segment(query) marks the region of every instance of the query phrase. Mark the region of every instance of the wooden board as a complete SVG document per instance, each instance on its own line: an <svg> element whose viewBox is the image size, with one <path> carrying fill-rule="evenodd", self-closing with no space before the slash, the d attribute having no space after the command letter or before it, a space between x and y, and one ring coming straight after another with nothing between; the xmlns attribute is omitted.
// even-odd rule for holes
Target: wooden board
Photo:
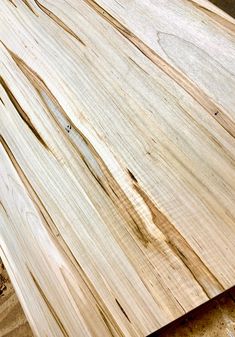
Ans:
<svg viewBox="0 0 235 337"><path fill-rule="evenodd" d="M235 329L235 287L228 291L211 300L187 314L185 316L161 329L152 336L165 337L201 337L202 335L206 337L228 337L229 332L233 336ZM0 310L1 314L0 323L0 337L32 337L33 335L12 285L6 271L3 265L0 268L0 291Z"/></svg>
<svg viewBox="0 0 235 337"><path fill-rule="evenodd" d="M184 0L162 1L150 0L146 1L138 0L134 1L124 0L98 0L96 6L93 1L87 0L91 7L121 32L130 42L138 47L144 55L171 77L204 107L229 132L234 136L235 102L235 77L235 55L234 48L235 20L218 8L206 0Z"/></svg>
<svg viewBox="0 0 235 337"><path fill-rule="evenodd" d="M145 336L170 322L233 285L235 281L234 160L234 97L228 89L234 85L232 73L225 77L219 73L218 82L223 79L224 91L218 89L215 97L208 97L216 78L207 74L208 87L203 85L206 65L218 74L212 56L204 61L202 80L194 83L189 70L180 72L150 48L151 58L142 48L142 39L116 21L110 8L104 10L93 1L40 1L2 0L0 10L0 131L1 135L0 160L0 187L1 207L0 236L1 254L33 330L37 336ZM234 56L235 48L233 31L221 25L202 13L193 5L190 9L180 1L174 1L174 14L179 8L181 15L199 22L201 14L207 20L205 32L210 38L218 30L223 38L221 63L226 70ZM147 36L150 22L146 20L146 26L141 28ZM192 51L192 58L201 61L201 57ZM156 1L156 8L162 8L163 1ZM193 26L191 34L197 35L197 28ZM112 0L106 4L112 7ZM131 7L138 11L138 5ZM173 2L167 1L169 7Z"/></svg>

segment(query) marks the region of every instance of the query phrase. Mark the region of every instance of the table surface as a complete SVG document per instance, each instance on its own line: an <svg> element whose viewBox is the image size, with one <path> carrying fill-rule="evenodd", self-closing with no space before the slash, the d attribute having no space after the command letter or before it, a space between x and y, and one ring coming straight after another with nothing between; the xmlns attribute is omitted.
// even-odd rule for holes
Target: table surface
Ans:
<svg viewBox="0 0 235 337"><path fill-rule="evenodd" d="M75 2L71 0L53 4L49 1L4 1L1 10L1 102L1 252L20 299L37 334L73 335L79 331L83 335L108 335L143 336L160 328L234 285L234 166L234 97L231 93L234 86L234 20L203 0L187 2L177 0L157 3L136 1L134 6L124 0L120 3L110 0Z"/></svg>
<svg viewBox="0 0 235 337"><path fill-rule="evenodd" d="M232 290L223 295L218 299L213 299L208 303L197 309L192 314L187 314L185 318L176 323L173 323L165 329L165 331L152 336L159 337L235 337L235 289ZM2 264L0 271L0 287L1 291L0 300L0 337L33 337L32 331L25 316L16 294L5 269Z"/></svg>

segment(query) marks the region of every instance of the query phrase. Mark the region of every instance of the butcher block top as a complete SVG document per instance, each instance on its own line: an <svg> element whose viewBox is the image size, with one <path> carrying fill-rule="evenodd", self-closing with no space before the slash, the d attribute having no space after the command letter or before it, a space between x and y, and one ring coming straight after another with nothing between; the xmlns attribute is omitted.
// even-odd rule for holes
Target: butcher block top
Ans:
<svg viewBox="0 0 235 337"><path fill-rule="evenodd" d="M41 337L144 337L235 285L235 27L233 19L210 3L204 0L1 0L0 9L0 254L34 333Z"/></svg>

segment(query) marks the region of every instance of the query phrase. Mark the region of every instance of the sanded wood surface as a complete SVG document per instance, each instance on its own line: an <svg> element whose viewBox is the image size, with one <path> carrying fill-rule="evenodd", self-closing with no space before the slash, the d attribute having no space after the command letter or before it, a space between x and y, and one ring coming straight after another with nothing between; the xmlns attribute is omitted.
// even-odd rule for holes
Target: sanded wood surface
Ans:
<svg viewBox="0 0 235 337"><path fill-rule="evenodd" d="M224 293L217 298L212 299L198 308L187 314L176 322L173 322L156 333L152 334L152 337L212 337L234 337L235 333L235 288L233 288L229 291ZM0 337L33 337L33 335L24 313L7 274L6 270L3 265L0 268L0 321Z"/></svg>
<svg viewBox="0 0 235 337"><path fill-rule="evenodd" d="M222 12L211 6L209 15L194 1L130 1L128 9L117 11L113 1L42 1L1 0L0 13L0 130L1 134L0 157L0 195L1 199L0 218L0 253L34 332L37 336L145 336L234 285L235 281L235 235L234 106L234 61L235 56L234 23ZM174 30L174 37L166 38L167 49L175 64L149 43L159 41L163 29ZM191 23L187 38L194 40L188 49L182 39L184 19ZM202 51L192 45L205 37ZM155 14L166 12L161 22ZM217 42L221 43L219 56Z"/></svg>

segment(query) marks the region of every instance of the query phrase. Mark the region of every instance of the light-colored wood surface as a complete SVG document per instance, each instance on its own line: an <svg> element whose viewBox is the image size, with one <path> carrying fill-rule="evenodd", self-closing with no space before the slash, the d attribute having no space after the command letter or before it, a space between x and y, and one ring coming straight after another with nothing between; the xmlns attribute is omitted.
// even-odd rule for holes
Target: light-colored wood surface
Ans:
<svg viewBox="0 0 235 337"><path fill-rule="evenodd" d="M168 326L163 329L165 330L154 334L153 337L230 337L234 337L235 333L235 290L234 288L225 293L218 298L210 300L209 302L196 309L191 313L188 314L178 322L174 322ZM0 319L0 337L33 337L33 335L24 313L7 274L6 270L2 263L2 267L0 270L0 289L2 289L2 293L0 293L0 310L1 314Z"/></svg>
<svg viewBox="0 0 235 337"><path fill-rule="evenodd" d="M233 87L233 75L218 77L218 83L223 80L225 89L211 98L201 82L193 83L190 72L183 75L149 48L144 53L142 40L119 23L93 1L13 1L3 0L0 9L0 86L1 178L0 182L1 200L1 254L33 330L39 336L145 336L232 286L235 281L234 177L234 114L233 97L226 88ZM205 34L212 38L217 29L223 38L223 59L219 60L227 70L235 52L233 35L227 32L228 28L211 21L210 16L205 16L206 23ZM175 13L180 10L190 20L192 15L200 21L197 7L175 3ZM207 76L209 91L216 81L213 77ZM218 73L212 63L207 60L203 63ZM225 94L227 107L220 105ZM198 34L195 26L190 34Z"/></svg>
<svg viewBox="0 0 235 337"><path fill-rule="evenodd" d="M151 60L166 73L170 76L191 95L229 132L234 136L235 104L235 55L234 43L235 39L235 20L213 4L206 0L183 0L161 1L150 0L146 1L138 0L133 1L125 0L97 0L97 5L91 0L87 0L91 7L114 26L119 28L119 30L129 41L135 45Z"/></svg>

